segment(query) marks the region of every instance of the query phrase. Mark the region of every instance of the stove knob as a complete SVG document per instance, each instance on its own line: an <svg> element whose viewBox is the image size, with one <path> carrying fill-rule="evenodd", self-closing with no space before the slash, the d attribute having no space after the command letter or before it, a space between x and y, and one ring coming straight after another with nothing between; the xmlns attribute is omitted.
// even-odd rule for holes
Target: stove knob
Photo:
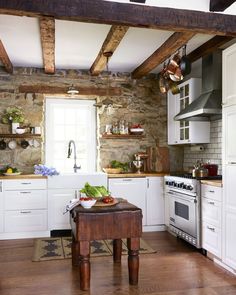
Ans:
<svg viewBox="0 0 236 295"><path fill-rule="evenodd" d="M193 189L192 185L187 185L187 188L185 189L192 191L190 190L194 190Z"/></svg>
<svg viewBox="0 0 236 295"><path fill-rule="evenodd" d="M183 188L184 184L182 181L180 184L179 182L179 188Z"/></svg>
<svg viewBox="0 0 236 295"><path fill-rule="evenodd" d="M183 189L187 189L187 185L185 183L183 186Z"/></svg>
<svg viewBox="0 0 236 295"><path fill-rule="evenodd" d="M173 182L173 186L176 187L179 185L175 182Z"/></svg>
<svg viewBox="0 0 236 295"><path fill-rule="evenodd" d="M169 185L169 181L167 181L166 180L165 185Z"/></svg>

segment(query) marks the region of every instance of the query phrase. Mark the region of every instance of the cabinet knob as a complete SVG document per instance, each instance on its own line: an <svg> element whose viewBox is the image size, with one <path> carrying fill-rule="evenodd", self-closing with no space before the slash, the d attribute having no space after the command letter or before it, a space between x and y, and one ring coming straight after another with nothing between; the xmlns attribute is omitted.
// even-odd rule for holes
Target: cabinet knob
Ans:
<svg viewBox="0 0 236 295"><path fill-rule="evenodd" d="M215 228L208 226L207 227L208 229L214 232L215 232Z"/></svg>
<svg viewBox="0 0 236 295"><path fill-rule="evenodd" d="M215 202L211 201L208 201L208 204L213 205L215 205Z"/></svg>

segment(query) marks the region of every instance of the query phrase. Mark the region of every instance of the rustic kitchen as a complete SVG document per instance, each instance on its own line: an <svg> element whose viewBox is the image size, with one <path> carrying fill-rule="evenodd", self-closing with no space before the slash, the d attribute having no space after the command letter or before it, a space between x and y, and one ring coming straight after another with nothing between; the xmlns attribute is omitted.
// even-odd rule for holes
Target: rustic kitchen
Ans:
<svg viewBox="0 0 236 295"><path fill-rule="evenodd" d="M235 84L236 48L236 5L204 0L194 3L175 4L171 1L154 5L151 1L70 1L66 4L61 0L61 10L46 3L31 5L24 1L0 2L0 232L1 294L75 294L90 289L89 293L146 294L195 294L196 289L202 294L236 294L236 206L234 198L235 162L236 88ZM93 257L87 248L87 241L113 239L113 262L109 256ZM103 222L97 219L96 232L83 222L84 215L93 224L95 216L90 215L97 210L107 210ZM47 243L40 260L35 260L34 253L40 239ZM64 245L63 259L47 258L58 255L55 239ZM128 255L123 255L119 241L127 237ZM145 244L152 247L152 254L141 254ZM110 228L97 234L100 223L102 229L108 223ZM73 253L64 258L66 247ZM160 22L155 21L155 13L160 14ZM221 29L215 25L216 21L223 23ZM52 286L45 278L52 276ZM72 242L65 242L72 233ZM206 21L203 28L198 19ZM134 14L142 18L137 23ZM174 15L182 21L170 18ZM100 8L101 16L95 13ZM82 242L76 234L83 236ZM40 286L42 293L36 290Z"/></svg>

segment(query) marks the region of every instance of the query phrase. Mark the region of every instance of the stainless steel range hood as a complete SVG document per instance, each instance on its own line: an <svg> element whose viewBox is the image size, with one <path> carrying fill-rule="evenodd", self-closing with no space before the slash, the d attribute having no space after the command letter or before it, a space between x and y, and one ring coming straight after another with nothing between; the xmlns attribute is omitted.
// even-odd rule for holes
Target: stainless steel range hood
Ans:
<svg viewBox="0 0 236 295"><path fill-rule="evenodd" d="M183 120L192 121L196 120L201 121L207 121L217 119L221 117L222 111L222 50L218 50L213 53L203 57L202 60L202 94L183 110L177 114L174 118L176 120Z"/></svg>

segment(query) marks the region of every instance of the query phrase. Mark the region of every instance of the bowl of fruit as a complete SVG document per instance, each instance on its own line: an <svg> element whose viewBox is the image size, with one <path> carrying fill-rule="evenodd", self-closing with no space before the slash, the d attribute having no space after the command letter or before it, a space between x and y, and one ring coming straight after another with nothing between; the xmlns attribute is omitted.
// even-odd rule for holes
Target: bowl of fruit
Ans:
<svg viewBox="0 0 236 295"><path fill-rule="evenodd" d="M4 170L3 174L7 176L10 176L19 175L23 172L21 172L15 167L7 166Z"/></svg>
<svg viewBox="0 0 236 295"><path fill-rule="evenodd" d="M89 209L93 206L94 206L97 200L91 197L87 197L88 196L84 197L81 197L80 200L80 204L83 208L88 209Z"/></svg>
<svg viewBox="0 0 236 295"><path fill-rule="evenodd" d="M144 131L144 130L140 124L134 124L136 125L132 125L129 130L131 134L140 135L142 135Z"/></svg>

